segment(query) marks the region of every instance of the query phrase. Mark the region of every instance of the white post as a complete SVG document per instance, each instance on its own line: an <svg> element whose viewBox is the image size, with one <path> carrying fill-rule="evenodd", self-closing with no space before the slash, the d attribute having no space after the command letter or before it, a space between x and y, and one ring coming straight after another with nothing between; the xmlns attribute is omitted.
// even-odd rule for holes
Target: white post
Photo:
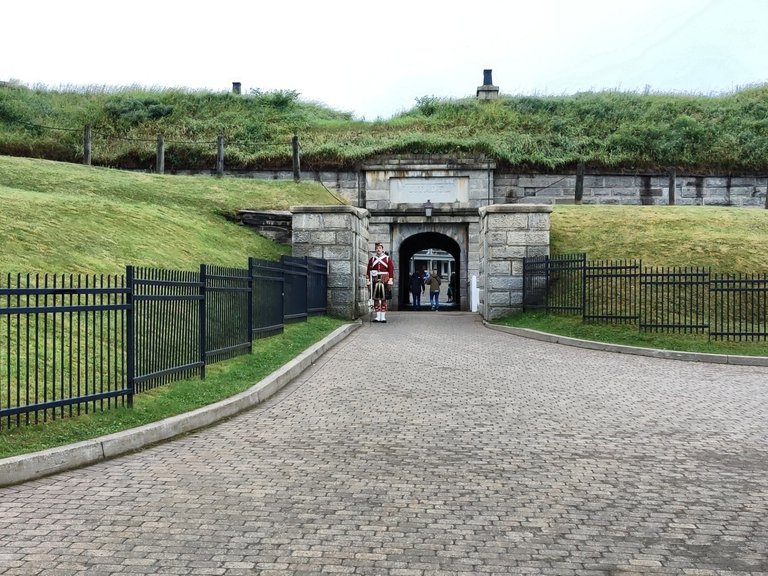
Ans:
<svg viewBox="0 0 768 576"><path fill-rule="evenodd" d="M472 275L471 279L470 296L470 304L472 312L477 312L479 303L479 290L477 286L477 279L476 275Z"/></svg>

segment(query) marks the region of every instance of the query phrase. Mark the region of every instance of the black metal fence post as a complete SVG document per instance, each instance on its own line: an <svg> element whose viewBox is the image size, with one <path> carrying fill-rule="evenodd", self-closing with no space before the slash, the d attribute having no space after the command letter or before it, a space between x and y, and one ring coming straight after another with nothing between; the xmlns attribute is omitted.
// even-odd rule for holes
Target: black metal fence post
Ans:
<svg viewBox="0 0 768 576"><path fill-rule="evenodd" d="M199 356L201 364L200 367L200 375L201 379L205 380L206 352L206 287L207 281L206 277L207 267L204 263L200 265L199 288L199 292L200 298L198 312L199 310Z"/></svg>
<svg viewBox="0 0 768 576"><path fill-rule="evenodd" d="M133 406L133 397L135 393L135 331L134 296L134 268L131 264L126 267L126 302L127 306L126 313L126 376L128 392L127 399L127 404L129 408Z"/></svg>
<svg viewBox="0 0 768 576"><path fill-rule="evenodd" d="M254 257L248 257L248 292L247 313L248 317L247 319L248 341L249 345L248 350L249 355L253 352L253 346L254 312Z"/></svg>
<svg viewBox="0 0 768 576"><path fill-rule="evenodd" d="M587 277L587 256L585 252L581 270L581 308L582 320L583 322L586 315L586 311Z"/></svg>

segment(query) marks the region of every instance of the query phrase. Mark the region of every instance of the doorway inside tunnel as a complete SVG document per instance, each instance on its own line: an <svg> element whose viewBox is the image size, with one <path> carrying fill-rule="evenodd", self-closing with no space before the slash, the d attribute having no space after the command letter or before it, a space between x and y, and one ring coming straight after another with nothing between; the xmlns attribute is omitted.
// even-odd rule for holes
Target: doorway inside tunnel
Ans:
<svg viewBox="0 0 768 576"><path fill-rule="evenodd" d="M436 270L441 278L441 287L439 297L439 310L458 310L462 309L461 249L457 241L447 235L435 232L424 232L414 234L404 239L399 246L398 268L401 272L398 276L398 310L415 310L410 288L410 278L414 272L429 274L432 270ZM429 287L427 286L421 297L420 310L430 310Z"/></svg>

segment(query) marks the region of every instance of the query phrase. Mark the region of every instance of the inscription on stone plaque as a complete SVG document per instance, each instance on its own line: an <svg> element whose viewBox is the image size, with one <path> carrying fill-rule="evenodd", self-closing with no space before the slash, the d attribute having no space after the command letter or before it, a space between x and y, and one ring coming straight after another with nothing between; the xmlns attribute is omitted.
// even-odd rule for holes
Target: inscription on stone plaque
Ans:
<svg viewBox="0 0 768 576"><path fill-rule="evenodd" d="M405 178L390 178L390 202L396 204L404 203L409 204L422 204L429 200L434 204L441 203L464 202L468 201L468 191L469 177L431 177L427 178L417 177L407 177Z"/></svg>

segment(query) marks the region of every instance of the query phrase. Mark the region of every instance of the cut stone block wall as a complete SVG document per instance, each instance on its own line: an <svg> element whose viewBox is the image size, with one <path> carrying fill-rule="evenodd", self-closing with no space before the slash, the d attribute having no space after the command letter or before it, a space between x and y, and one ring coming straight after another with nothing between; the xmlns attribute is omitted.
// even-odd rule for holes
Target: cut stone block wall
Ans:
<svg viewBox="0 0 768 576"><path fill-rule="evenodd" d="M292 240L294 256L303 257L308 256L326 259L329 267L328 288L328 311L330 315L346 319L356 319L367 311L367 300L365 288L365 268L367 264L368 226L369 213L365 210L343 205L334 206L304 206L290 207L293 214Z"/></svg>
<svg viewBox="0 0 768 576"><path fill-rule="evenodd" d="M575 174L542 174L513 172L497 169L493 162L472 159L462 162L437 156L432 165L426 157L399 157L364 166L360 171L305 171L300 173L301 180L320 182L329 190L347 200L351 205L375 209L389 206L390 178L395 177L449 177L465 178L468 183L468 197L463 206L479 207L494 204L524 203L559 204L574 204L576 178ZM582 204L677 205L726 206L765 208L768 176L703 176L678 173L672 181L673 187L672 197L670 202L670 176L663 174L620 175L604 173L585 175ZM292 170L225 173L230 176L262 179L293 179Z"/></svg>
<svg viewBox="0 0 768 576"><path fill-rule="evenodd" d="M479 275L484 281L484 289L480 294L480 311L485 320L494 320L522 309L523 283L523 258L528 257L549 255L549 239L551 206L541 205L510 204L485 207L480 209L480 242Z"/></svg>
<svg viewBox="0 0 768 576"><path fill-rule="evenodd" d="M768 177L760 176L731 177L725 176L708 177L677 174L674 178L667 175L627 175L593 174L584 176L582 204L660 205L757 207L765 208ZM576 176L572 174L551 175L533 174L508 174L496 174L494 182L494 198L496 203L514 203L573 204L575 199Z"/></svg>

